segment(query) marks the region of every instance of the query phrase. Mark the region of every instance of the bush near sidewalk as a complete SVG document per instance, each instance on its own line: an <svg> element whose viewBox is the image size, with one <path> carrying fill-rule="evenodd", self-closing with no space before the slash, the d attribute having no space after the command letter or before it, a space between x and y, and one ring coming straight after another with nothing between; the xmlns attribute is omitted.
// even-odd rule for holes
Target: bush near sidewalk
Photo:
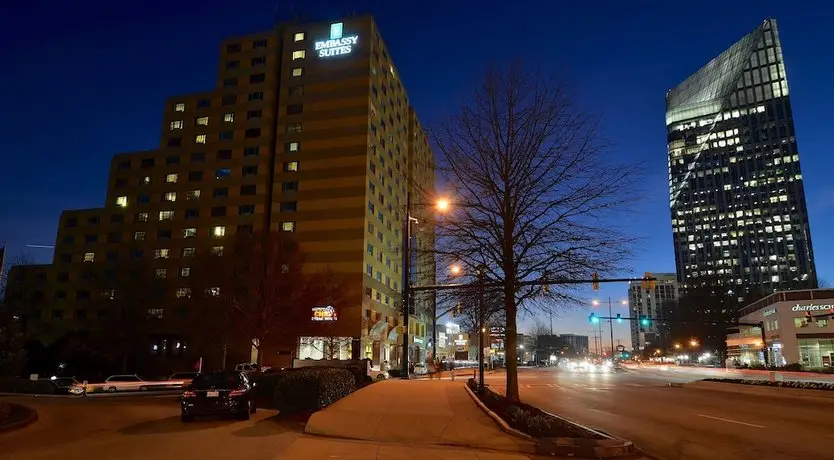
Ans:
<svg viewBox="0 0 834 460"><path fill-rule="evenodd" d="M354 375L349 371L343 368L315 367L307 367L287 372L276 380L274 395L276 408L283 413L294 413L314 411L324 408L355 391L357 387Z"/></svg>
<svg viewBox="0 0 834 460"><path fill-rule="evenodd" d="M0 377L0 393L44 394L55 394L56 387L49 381L38 380L34 381L27 379L16 377Z"/></svg>
<svg viewBox="0 0 834 460"><path fill-rule="evenodd" d="M535 407L522 403L511 402L504 396L486 387L481 394L478 390L478 385L475 379L469 379L468 383L469 387L479 398L484 405L499 416L513 428L535 438L566 437L572 438L605 439L596 433L586 430L581 427L542 411Z"/></svg>
<svg viewBox="0 0 834 460"><path fill-rule="evenodd" d="M834 384L830 383L812 382L786 381L753 380L735 379L707 378L702 380L705 381L734 384L775 387L801 389L813 390L834 391Z"/></svg>

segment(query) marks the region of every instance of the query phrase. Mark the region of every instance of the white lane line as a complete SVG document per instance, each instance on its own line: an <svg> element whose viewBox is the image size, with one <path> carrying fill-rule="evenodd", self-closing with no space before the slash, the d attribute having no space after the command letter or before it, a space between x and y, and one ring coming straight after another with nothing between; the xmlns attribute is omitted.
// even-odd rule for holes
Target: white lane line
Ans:
<svg viewBox="0 0 834 460"><path fill-rule="evenodd" d="M701 414L695 414L698 416L711 419L717 420L743 425L760 428L765 428L765 426L754 424L739 421L733 420L717 417Z"/></svg>

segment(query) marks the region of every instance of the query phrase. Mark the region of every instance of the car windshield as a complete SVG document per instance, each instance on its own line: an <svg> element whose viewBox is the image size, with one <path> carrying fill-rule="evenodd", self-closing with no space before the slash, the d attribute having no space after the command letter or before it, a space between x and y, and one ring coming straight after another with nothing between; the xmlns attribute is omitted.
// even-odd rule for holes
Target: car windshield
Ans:
<svg viewBox="0 0 834 460"><path fill-rule="evenodd" d="M235 388L241 384L241 378L237 372L213 372L211 373L205 373L197 375L192 381L192 387L196 387Z"/></svg>

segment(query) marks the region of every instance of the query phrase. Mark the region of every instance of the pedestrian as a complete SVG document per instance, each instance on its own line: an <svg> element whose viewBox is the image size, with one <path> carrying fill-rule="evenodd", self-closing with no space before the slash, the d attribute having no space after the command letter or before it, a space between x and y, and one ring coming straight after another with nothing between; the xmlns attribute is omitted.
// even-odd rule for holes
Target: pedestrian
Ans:
<svg viewBox="0 0 834 460"><path fill-rule="evenodd" d="M434 359L431 359L427 360L427 372L429 375L430 380L434 380L437 369L436 363Z"/></svg>

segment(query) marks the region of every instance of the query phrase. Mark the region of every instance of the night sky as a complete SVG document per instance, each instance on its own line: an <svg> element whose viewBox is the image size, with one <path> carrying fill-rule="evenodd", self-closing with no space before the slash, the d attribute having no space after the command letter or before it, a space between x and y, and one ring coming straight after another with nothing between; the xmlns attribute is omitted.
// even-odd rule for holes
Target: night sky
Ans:
<svg viewBox="0 0 834 460"><path fill-rule="evenodd" d="M831 140L834 100L834 39L831 34L834 4L823 1L690 2L670 1L489 1L301 1L303 11L313 20L331 20L354 12L374 14L419 117L428 127L456 109L458 102L468 97L487 66L521 58L527 64L558 71L572 82L583 106L601 117L604 133L615 144L609 155L648 163L649 173L638 185L643 196L635 219L623 223L625 231L645 238L635 250L632 274L674 271L667 182L664 108L664 93L769 17L777 18L786 63L819 277L834 283L834 240L829 229L834 225L834 190L829 173L834 165ZM213 89L222 38L271 28L276 4L288 14L290 0L231 2L181 0L177 2L33 1L4 6L0 19L3 107L0 113L0 241L7 243L9 260L24 255L37 262L51 261L51 250L25 248L26 244L53 244L61 210L102 206L110 157L117 153L158 147L164 100L169 96ZM587 305L572 306L553 319L555 332L587 333L590 299L612 297L615 304L627 294L625 285L608 285L598 293L587 291ZM628 346L627 324L614 331Z"/></svg>

